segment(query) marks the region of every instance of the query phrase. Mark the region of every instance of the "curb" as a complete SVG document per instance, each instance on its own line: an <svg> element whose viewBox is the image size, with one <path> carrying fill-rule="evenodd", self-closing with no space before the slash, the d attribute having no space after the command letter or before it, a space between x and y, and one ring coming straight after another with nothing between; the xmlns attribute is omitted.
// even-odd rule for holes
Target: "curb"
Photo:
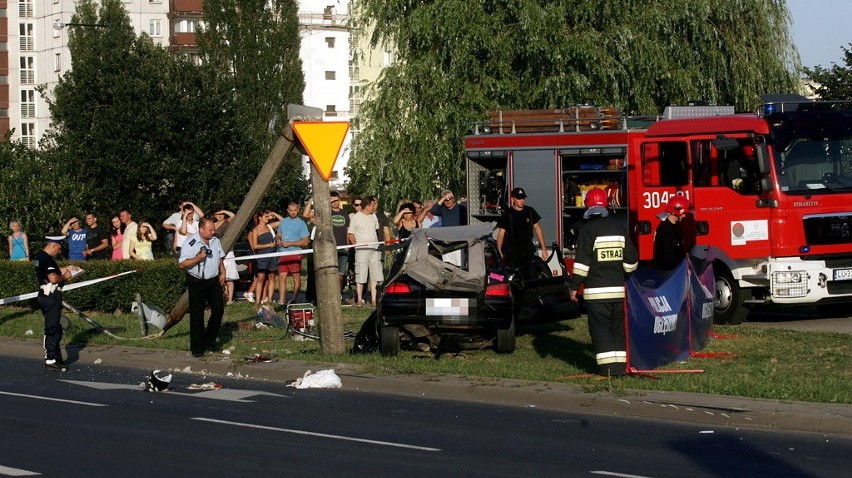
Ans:
<svg viewBox="0 0 852 478"><path fill-rule="evenodd" d="M228 355L208 355L209 359L200 360L185 352L110 345L70 349L70 363L95 364L136 368L148 371L158 369L224 376L282 382L288 382L303 376L306 371L333 368L347 390L432 399L461 401L517 407L536 408L565 412L674 421L707 426L737 427L768 430L783 430L852 436L852 405L787 401L680 392L636 391L620 396L603 392L585 393L579 385L518 380L462 377L447 375L379 375L362 372L359 367L349 364L312 363L308 361L282 360L271 363L243 363ZM44 353L39 342L33 341L0 339L0 354L41 359Z"/></svg>

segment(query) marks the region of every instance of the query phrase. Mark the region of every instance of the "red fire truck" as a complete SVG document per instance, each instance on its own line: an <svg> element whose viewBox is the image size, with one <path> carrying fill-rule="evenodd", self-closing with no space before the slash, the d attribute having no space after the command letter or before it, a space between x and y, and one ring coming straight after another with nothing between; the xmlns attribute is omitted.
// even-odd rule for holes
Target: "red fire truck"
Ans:
<svg viewBox="0 0 852 478"><path fill-rule="evenodd" d="M704 106L668 107L661 117L623 117L616 109L581 106L557 110L503 111L493 112L487 121L476 123L465 140L467 194L471 223L495 220L506 206L508 190L523 186L528 194L527 203L540 213L546 240L560 242L567 258L572 256L575 226L583 214L582 199L585 191L597 186L607 190L613 210L628 223L642 261L650 260L653 253L653 236L664 204L673 195L685 195L694 207L694 254L713 260L717 291L714 319L717 323L739 323L747 316L749 303L810 304L829 310L852 300L852 103L813 102L797 95L774 95L766 98L756 113L735 114L732 107Z"/></svg>

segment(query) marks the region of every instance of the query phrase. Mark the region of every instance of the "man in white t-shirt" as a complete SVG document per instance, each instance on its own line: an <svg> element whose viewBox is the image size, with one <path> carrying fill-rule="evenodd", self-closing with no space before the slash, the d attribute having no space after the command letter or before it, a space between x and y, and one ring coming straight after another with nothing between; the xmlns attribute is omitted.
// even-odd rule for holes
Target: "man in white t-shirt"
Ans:
<svg viewBox="0 0 852 478"><path fill-rule="evenodd" d="M422 228L437 227L441 227L442 223L441 220L441 216L436 216L431 212L431 208L434 206L435 202L434 200L428 200L424 202L420 212L421 214L424 209L426 212L421 221Z"/></svg>
<svg viewBox="0 0 852 478"><path fill-rule="evenodd" d="M348 232L348 239L350 244L364 244L371 243L375 245L364 247L356 247L355 255L356 307L363 307L363 289L369 278L372 304L375 307L377 283L383 281L383 271L381 259L381 254L377 249L379 223L375 213L378 203L374 196L369 196L362 199L362 205L361 210L351 216Z"/></svg>
<svg viewBox="0 0 852 478"><path fill-rule="evenodd" d="M130 252L131 241L136 239L138 227L137 223L133 221L131 213L127 210L124 210L119 213L120 222L125 225L125 229L121 245L122 254L122 258L126 260L131 258Z"/></svg>
<svg viewBox="0 0 852 478"><path fill-rule="evenodd" d="M199 221L204 215L203 211L190 201L182 200L179 203L180 210L174 213L162 223L162 227L169 231L169 235L175 236L171 242L171 248L178 256L180 252L180 248L187 237L192 234L198 231L198 225ZM180 232L184 221L186 221L185 233ZM191 211L191 215L186 214Z"/></svg>

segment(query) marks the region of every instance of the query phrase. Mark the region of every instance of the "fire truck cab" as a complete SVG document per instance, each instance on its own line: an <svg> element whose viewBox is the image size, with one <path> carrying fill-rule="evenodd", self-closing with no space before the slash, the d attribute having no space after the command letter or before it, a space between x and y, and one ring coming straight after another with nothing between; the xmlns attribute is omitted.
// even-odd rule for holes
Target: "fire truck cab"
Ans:
<svg viewBox="0 0 852 478"><path fill-rule="evenodd" d="M753 113L735 114L732 106L669 106L661 117L624 117L615 109L583 106L554 110L492 112L486 122L475 123L465 142L469 222L494 221L508 205L508 190L524 186L528 196L527 203L539 212L546 240L560 243L567 258L573 257L576 232L582 226L583 194L594 186L607 190L613 214L626 220L642 261L651 261L658 215L671 195L684 195L695 211L684 224L686 238L694 238L690 253L713 261L716 280L715 322L738 323L746 318L749 303L831 306L852 301L852 103L816 102L794 95L772 95Z"/></svg>

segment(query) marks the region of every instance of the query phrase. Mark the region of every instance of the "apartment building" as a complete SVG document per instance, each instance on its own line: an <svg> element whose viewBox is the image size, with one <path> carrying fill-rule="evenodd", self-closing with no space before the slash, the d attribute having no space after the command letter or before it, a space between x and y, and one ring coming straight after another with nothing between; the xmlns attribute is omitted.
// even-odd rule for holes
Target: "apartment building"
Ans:
<svg viewBox="0 0 852 478"><path fill-rule="evenodd" d="M301 40L300 57L302 61L306 87L303 94L303 103L308 106L320 108L324 111L323 117L324 121L351 121L357 112L352 110L351 91L357 83L357 67L353 67L349 11L349 3L344 0L300 0L298 13ZM351 129L343 145L329 182L332 188L344 189L348 180L343 171L348 162L354 131ZM305 175L309 172L310 163L306 161L304 165Z"/></svg>
<svg viewBox="0 0 852 478"><path fill-rule="evenodd" d="M51 119L47 105L35 89L37 85L46 84L49 90L56 85L60 76L72 66L67 44L69 29L93 27L69 24L75 9L75 0L18 0L10 4L8 0L0 0L0 135L13 130L12 139L20 140L31 147L37 147L39 140L49 127ZM359 92L364 83L359 74L357 47L350 42L349 2L345 0L300 0L298 14L300 24L301 50L305 80L304 104L321 108L327 121L350 121L357 112ZM202 20L204 0L122 0L137 34L146 32L157 42L176 54L197 56L196 28ZM343 174L349 155L352 131L346 141L332 176L332 186L343 188L348 180Z"/></svg>
<svg viewBox="0 0 852 478"><path fill-rule="evenodd" d="M50 125L50 117L47 105L35 89L37 85L46 84L50 90L71 66L70 54L67 46L69 28L94 28L90 26L70 24L75 8L75 0L20 0L14 1L0 0L0 135L14 129L12 139L18 139L31 147L36 147L40 139ZM150 34L155 41L168 46L169 26L168 18L169 8L168 0L125 0L124 5L137 34L144 31Z"/></svg>

